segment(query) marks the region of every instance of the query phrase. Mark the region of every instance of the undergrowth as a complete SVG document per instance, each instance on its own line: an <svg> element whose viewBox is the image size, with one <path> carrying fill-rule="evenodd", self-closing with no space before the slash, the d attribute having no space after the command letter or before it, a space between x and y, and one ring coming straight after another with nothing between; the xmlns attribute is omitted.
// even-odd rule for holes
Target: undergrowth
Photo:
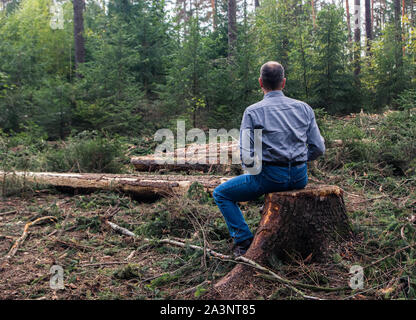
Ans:
<svg viewBox="0 0 416 320"><path fill-rule="evenodd" d="M360 114L340 119L317 112L317 117L328 147L325 156L309 166L311 183L337 184L345 190L345 199L355 236L354 240L340 247L334 248L326 263L320 264L296 260L291 264L270 260L270 266L283 277L306 284L317 286L348 288L334 292L304 291L316 296L333 299L416 299L416 273L416 113L407 107L405 111L387 112L383 115ZM63 230L62 243L53 257L65 266L67 280L74 285L85 280L84 286L77 297L89 299L158 299L201 298L212 283L222 277L234 267L234 263L208 258L194 249L158 245L156 239L166 238L179 239L187 243L210 247L226 254L230 253L231 242L225 222L210 194L196 182L183 197L163 198L151 203L142 203L120 194L105 192L71 196L65 209L55 199L59 194L48 193L48 206L39 207L36 202L24 205L31 218L47 215L57 216L59 230ZM68 149L61 145L51 147L43 142L25 154L32 161L31 165L46 169L66 163L60 169L87 170L122 170L123 161L119 158L120 146L89 135L85 138L75 137L67 141ZM21 168L17 159L21 143L10 143L10 137L2 136L2 167L12 169ZM269 285L257 291L258 299L289 299L298 298L293 292L282 285L271 281ZM89 163L87 158L78 160L81 169L69 161L61 159L68 157L63 150L85 150L96 155L105 150L107 154L99 165ZM256 231L264 198L257 201L240 204L251 230ZM350 266L359 265L364 268L364 288L360 290L348 290ZM107 218L135 233L139 238L134 240L115 233L103 223ZM38 276L33 282L33 290L29 288L23 297L48 295L45 285ZM80 263L106 263L109 259L124 262L120 265L103 265L95 269L83 269ZM46 249L57 250L55 242L48 242ZM33 200L22 198L18 201L35 201L37 193L33 193ZM148 152L143 149L133 151L138 154ZM14 184L17 190L24 187L19 183ZM9 180L7 188L12 188L14 182ZM141 242L141 238L148 238L152 242ZM45 242L43 234L39 239L40 243ZM106 283L105 287L99 285L100 281ZM133 258L126 260L131 253Z"/></svg>

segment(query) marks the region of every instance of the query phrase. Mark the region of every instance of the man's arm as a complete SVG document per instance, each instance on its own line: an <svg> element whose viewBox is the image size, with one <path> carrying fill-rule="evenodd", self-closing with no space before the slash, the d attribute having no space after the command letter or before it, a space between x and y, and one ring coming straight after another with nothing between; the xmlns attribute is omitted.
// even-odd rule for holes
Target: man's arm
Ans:
<svg viewBox="0 0 416 320"><path fill-rule="evenodd" d="M240 149L240 158L242 162L242 168L248 168L254 166L254 130L252 120L248 112L244 111L240 129L240 143L239 141Z"/></svg>
<svg viewBox="0 0 416 320"><path fill-rule="evenodd" d="M325 151L325 147L324 138L321 136L320 131L316 122L314 111L311 107L310 109L312 116L310 124L307 133L308 155L308 161L312 161L317 159L319 156L323 155Z"/></svg>

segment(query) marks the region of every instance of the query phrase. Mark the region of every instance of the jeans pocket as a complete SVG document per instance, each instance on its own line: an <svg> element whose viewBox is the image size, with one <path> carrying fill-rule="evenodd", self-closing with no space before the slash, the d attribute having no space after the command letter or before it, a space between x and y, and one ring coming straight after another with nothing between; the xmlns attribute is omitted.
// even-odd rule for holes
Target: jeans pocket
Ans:
<svg viewBox="0 0 416 320"><path fill-rule="evenodd" d="M301 189L305 188L308 182L308 176L306 175L301 179L295 182L293 182L290 184L290 188L293 189Z"/></svg>
<svg viewBox="0 0 416 320"><path fill-rule="evenodd" d="M267 165L269 166L265 166L262 173L266 179L275 183L288 183L289 181L289 169L287 168L275 166L271 166Z"/></svg>
<svg viewBox="0 0 416 320"><path fill-rule="evenodd" d="M305 163L303 166L297 167L292 168L291 173L291 179L292 183L296 183L305 179L306 178L307 180L307 166Z"/></svg>

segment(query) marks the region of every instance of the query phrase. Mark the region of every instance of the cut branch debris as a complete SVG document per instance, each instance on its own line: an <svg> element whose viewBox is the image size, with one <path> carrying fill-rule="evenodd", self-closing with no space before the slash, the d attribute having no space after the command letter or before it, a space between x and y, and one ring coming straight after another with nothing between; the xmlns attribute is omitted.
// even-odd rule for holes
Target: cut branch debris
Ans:
<svg viewBox="0 0 416 320"><path fill-rule="evenodd" d="M57 221L56 217L52 216L45 216L28 223L25 225L24 230L21 236L16 241L10 250L7 256L6 255L6 259L9 259L14 256L19 248L20 245L24 242L28 235L29 231L29 227L38 223L42 221L48 220L53 221Z"/></svg>
<svg viewBox="0 0 416 320"><path fill-rule="evenodd" d="M3 216L17 213L17 210L14 210L6 212L2 212L1 211L0 216Z"/></svg>
<svg viewBox="0 0 416 320"><path fill-rule="evenodd" d="M293 286L299 284L290 280L284 278L278 275L274 272L250 259L240 256L234 259L232 256L223 254L210 249L195 245L191 245L183 242L167 239L157 240L153 240L145 238L141 238L129 230L119 226L113 222L107 221L107 223L111 228L120 233L128 236L140 239L147 242L151 242L154 241L159 244L169 244L185 248L190 248L201 251L206 252L208 255L221 260L230 261L235 263L244 264L248 265L254 268L267 273L276 280L280 282L285 286L292 290L296 293L301 296L305 299L318 300L323 300L313 296L307 295L303 292L295 287Z"/></svg>

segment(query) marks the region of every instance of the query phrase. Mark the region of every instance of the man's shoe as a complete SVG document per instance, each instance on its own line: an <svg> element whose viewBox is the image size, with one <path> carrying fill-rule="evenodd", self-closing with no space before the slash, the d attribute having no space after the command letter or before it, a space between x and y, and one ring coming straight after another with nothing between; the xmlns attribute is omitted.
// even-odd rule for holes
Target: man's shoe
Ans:
<svg viewBox="0 0 416 320"><path fill-rule="evenodd" d="M236 257L241 256L245 254L249 248L253 240L253 238L249 238L241 242L234 244L233 249L233 255Z"/></svg>

